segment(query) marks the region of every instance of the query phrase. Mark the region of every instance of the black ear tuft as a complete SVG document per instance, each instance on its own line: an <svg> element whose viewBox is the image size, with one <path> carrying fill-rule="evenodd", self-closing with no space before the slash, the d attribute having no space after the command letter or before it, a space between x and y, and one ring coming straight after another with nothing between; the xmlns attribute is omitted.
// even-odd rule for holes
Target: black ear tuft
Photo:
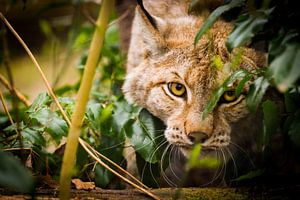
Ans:
<svg viewBox="0 0 300 200"><path fill-rule="evenodd" d="M143 12L151 24L155 29L157 29L157 25L155 20L154 19L148 12L144 7L143 2L142 0L137 0L137 3L141 8Z"/></svg>

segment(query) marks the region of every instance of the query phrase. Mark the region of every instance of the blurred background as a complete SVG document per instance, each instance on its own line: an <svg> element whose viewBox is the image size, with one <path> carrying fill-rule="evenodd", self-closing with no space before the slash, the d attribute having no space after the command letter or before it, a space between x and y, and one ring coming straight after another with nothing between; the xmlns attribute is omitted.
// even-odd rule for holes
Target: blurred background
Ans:
<svg viewBox="0 0 300 200"><path fill-rule="evenodd" d="M28 46L44 71L53 88L57 89L63 86L75 84L79 79L79 69L81 56L87 51L91 38L93 21L97 16L97 14L102 0L71 0L0 0L0 10ZM46 90L41 78L33 64L24 49L8 29L1 23L0 30L1 40L0 44L1 58L0 74L9 80L9 72L13 80L14 86L27 96L30 101L36 98L39 93ZM0 87L3 92L4 89L2 84Z"/></svg>

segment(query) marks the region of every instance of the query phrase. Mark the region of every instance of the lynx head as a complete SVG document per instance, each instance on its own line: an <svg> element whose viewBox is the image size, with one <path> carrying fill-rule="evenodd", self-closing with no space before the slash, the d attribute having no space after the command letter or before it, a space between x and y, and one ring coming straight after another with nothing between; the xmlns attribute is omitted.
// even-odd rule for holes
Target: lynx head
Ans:
<svg viewBox="0 0 300 200"><path fill-rule="evenodd" d="M236 56L237 52L229 53L226 48L225 43L232 28L231 24L219 20L202 39L194 47L194 37L204 21L201 17L185 15L168 18L151 16L144 8L138 6L133 24L132 35L128 58L126 79L123 88L126 99L130 102L145 108L164 122L167 127L164 134L169 143L179 146L183 154L187 156L191 148L198 143L202 144L203 149L217 149L228 145L231 140L232 124L245 117L248 113L245 100L246 88L240 96L234 96L234 87L237 83L233 84L231 89L225 92L214 110L203 120L202 116L204 109L214 92L231 73L231 62ZM253 70L264 64L264 57L253 50L244 47L241 61L238 67L248 70ZM212 64L215 57L223 62L222 69L218 69Z"/></svg>

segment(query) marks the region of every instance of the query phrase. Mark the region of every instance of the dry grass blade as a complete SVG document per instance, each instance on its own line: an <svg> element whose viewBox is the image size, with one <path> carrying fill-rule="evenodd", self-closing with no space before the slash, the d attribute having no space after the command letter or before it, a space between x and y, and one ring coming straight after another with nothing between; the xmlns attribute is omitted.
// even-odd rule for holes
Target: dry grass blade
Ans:
<svg viewBox="0 0 300 200"><path fill-rule="evenodd" d="M10 114L6 105L6 103L1 91L0 89L0 96L1 102L3 106L5 112L8 117L11 124L14 124L14 122Z"/></svg>
<svg viewBox="0 0 300 200"><path fill-rule="evenodd" d="M86 146L86 142L80 139L79 141L81 145L86 151L91 156L100 164L106 168L108 170L113 173L120 178L131 185L143 192L151 197L156 200L160 200L160 198L146 189L141 187L138 185L129 180L123 176L116 172L107 165L102 161L95 155L94 156L93 152L89 148L91 147Z"/></svg>
<svg viewBox="0 0 300 200"><path fill-rule="evenodd" d="M79 139L80 143L83 142L97 155L101 158L107 161L114 166L124 173L130 177L142 186L147 189L149 189L149 188L127 171L125 170L114 162L94 149L87 143L85 142L80 138Z"/></svg>

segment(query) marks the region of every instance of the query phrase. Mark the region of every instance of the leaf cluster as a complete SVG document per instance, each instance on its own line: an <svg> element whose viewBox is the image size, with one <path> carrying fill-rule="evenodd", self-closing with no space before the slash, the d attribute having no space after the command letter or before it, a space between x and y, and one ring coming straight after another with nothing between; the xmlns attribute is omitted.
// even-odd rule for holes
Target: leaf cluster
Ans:
<svg viewBox="0 0 300 200"><path fill-rule="evenodd" d="M254 72L247 72L239 70L233 72L217 90L213 94L205 109L204 118L214 109L223 93L226 91L228 83L235 79L240 73L243 77L236 89L237 94L247 84L251 84L250 89L246 97L247 104L250 111L255 112L262 107L263 117L263 129L261 132L261 152L268 152L269 143L276 133L282 133L289 144L299 150L300 127L299 118L300 107L299 102L300 94L299 95L300 72L300 39L299 34L300 28L299 24L295 23L300 14L299 10L295 9L295 2L287 1L263 1L263 4L256 1L232 0L218 8L210 15L199 30L195 38L195 45L200 39L206 33L216 20L230 10L239 6L241 11L238 15L235 21L233 30L228 37L226 45L229 52L232 52L234 48L246 46L253 47L258 43L263 43L267 48L258 50L265 51L268 59L267 66ZM269 95L270 91L275 92L280 98L275 100ZM279 107L280 102L284 102L284 108Z"/></svg>

